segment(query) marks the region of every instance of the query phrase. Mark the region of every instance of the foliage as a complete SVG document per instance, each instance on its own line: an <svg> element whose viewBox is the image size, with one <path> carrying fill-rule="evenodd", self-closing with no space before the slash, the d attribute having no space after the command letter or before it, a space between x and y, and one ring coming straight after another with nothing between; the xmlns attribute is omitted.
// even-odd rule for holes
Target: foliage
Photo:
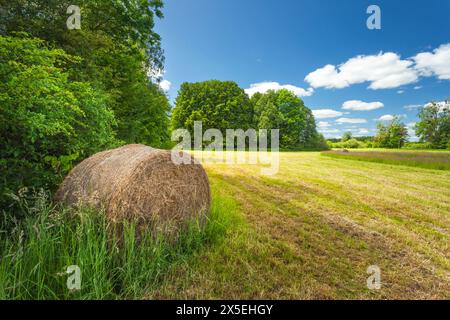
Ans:
<svg viewBox="0 0 450 320"><path fill-rule="evenodd" d="M446 101L443 106L433 101L420 109L419 115L420 121L415 125L416 135L420 137L421 142L429 143L433 148L442 149L449 148L450 144L450 101Z"/></svg>
<svg viewBox="0 0 450 320"><path fill-rule="evenodd" d="M406 126L400 121L398 117L393 117L395 118L387 123L379 122L377 126L377 134L374 140L374 146L382 148L401 148L407 140L408 135L408 131Z"/></svg>
<svg viewBox="0 0 450 320"><path fill-rule="evenodd" d="M367 146L363 143L353 138L348 140L335 143L331 143L331 148L339 148L352 149L363 148Z"/></svg>
<svg viewBox="0 0 450 320"><path fill-rule="evenodd" d="M4 200L4 194L18 189L23 186L46 187L52 189L70 169L73 163L88 156L97 151L111 146L116 143L113 127L115 123L114 116L107 106L107 96L99 90L94 90L88 82L69 81L69 69L80 60L67 54L63 50L48 48L43 40L0 36L0 168L3 176L0 182L0 199Z"/></svg>
<svg viewBox="0 0 450 320"><path fill-rule="evenodd" d="M253 96L251 101L254 105L254 122L258 129L280 129L280 147L286 149L293 149L328 148L325 139L317 133L314 117L310 109L306 107L301 99L288 90L284 89L276 91L271 90L266 93Z"/></svg>
<svg viewBox="0 0 450 320"><path fill-rule="evenodd" d="M403 149L416 150L429 150L433 149L433 145L431 143L425 142L406 142L404 146L403 145Z"/></svg>
<svg viewBox="0 0 450 320"><path fill-rule="evenodd" d="M146 51L147 63L154 69L162 69L164 60L160 43L160 36L153 31L155 17L163 18L162 10L163 4L161 0L78 0L75 4L81 8L81 30L86 32L110 37L115 44L135 44L141 49ZM79 46L83 43L78 43L72 39L80 31L67 31L66 21L69 16L67 9L74 2L67 0L18 0L12 1L0 0L0 16L2 23L0 30L3 35L19 31L26 32L32 36L56 43L67 51L73 53L68 47L72 47L76 55L84 56Z"/></svg>
<svg viewBox="0 0 450 320"><path fill-rule="evenodd" d="M353 138L352 133L350 132L345 132L342 137L341 141L344 142L345 142Z"/></svg>
<svg viewBox="0 0 450 320"><path fill-rule="evenodd" d="M368 136L354 137L350 131L344 133L341 139L328 139L327 143L330 148L343 148L347 149L368 148L372 148L373 146L373 137Z"/></svg>
<svg viewBox="0 0 450 320"><path fill-rule="evenodd" d="M403 152L383 151L353 151L349 152L333 151L320 153L321 155L333 158L371 162L395 165L400 165L438 170L450 170L450 158L448 153L444 152L417 152L407 151Z"/></svg>
<svg viewBox="0 0 450 320"><path fill-rule="evenodd" d="M170 107L167 97L149 77L149 74L162 73L164 59L159 35L154 32L154 17L162 17L162 1L158 0L147 1L141 0L126 1L122 0L81 0L76 3L81 9L81 30L68 30L66 26L67 9L73 2L66 0L1 1L0 16L3 23L0 34L11 35L18 31L26 32L32 37L38 37L48 41L71 55L81 57L80 63L75 66L70 75L70 80L90 82L94 89L106 92L110 98L107 102L110 109L114 111L117 121L117 137L128 143L143 143L158 147L166 146L168 139L168 114Z"/></svg>
<svg viewBox="0 0 450 320"><path fill-rule="evenodd" d="M203 130L214 128L220 130L225 137L225 129L241 129L246 130L252 127L252 107L249 99L245 92L235 82L227 81L210 80L209 81L194 83L183 83L180 88L173 111L171 121L171 125L173 129L184 128L189 130L193 139L194 121L202 121Z"/></svg>

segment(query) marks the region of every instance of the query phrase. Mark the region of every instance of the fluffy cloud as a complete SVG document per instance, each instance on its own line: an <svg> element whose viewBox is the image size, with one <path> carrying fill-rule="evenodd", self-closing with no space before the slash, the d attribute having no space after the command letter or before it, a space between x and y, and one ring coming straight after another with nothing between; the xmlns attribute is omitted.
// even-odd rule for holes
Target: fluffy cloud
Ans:
<svg viewBox="0 0 450 320"><path fill-rule="evenodd" d="M331 126L331 123L330 123L326 121L320 121L317 123L317 127L320 128L326 128Z"/></svg>
<svg viewBox="0 0 450 320"><path fill-rule="evenodd" d="M450 100L446 101L444 101L436 102L436 104L439 108L439 112L443 112L446 109L450 110ZM430 103L428 103L423 106L425 107L429 107L433 105Z"/></svg>
<svg viewBox="0 0 450 320"><path fill-rule="evenodd" d="M421 75L426 76L430 76L434 75L443 80L450 80L450 43L441 46L431 52L426 52L417 54L413 59L416 64L415 68L419 71Z"/></svg>
<svg viewBox="0 0 450 320"><path fill-rule="evenodd" d="M403 108L411 111L414 110L424 107L428 107L432 105L431 103L428 103L424 105L420 104L413 104L404 106ZM450 108L450 100L448 101L442 101L436 102L437 106L439 107L439 111L441 112L445 109L448 108ZM404 116L406 116L405 114Z"/></svg>
<svg viewBox="0 0 450 320"><path fill-rule="evenodd" d="M400 55L392 52L380 53L377 55L361 55L351 58L345 62L337 66L328 64L308 74L304 79L314 88L346 88L353 84L370 83L369 88L374 90L381 89L397 88L418 81L419 77L428 77L435 76L442 80L450 80L450 43L444 44L430 52L422 52L408 59L401 59ZM423 87L418 85L413 88L417 90ZM403 93L403 89L398 92Z"/></svg>
<svg viewBox="0 0 450 320"><path fill-rule="evenodd" d="M319 129L318 131L323 134L334 134L342 132L338 129Z"/></svg>
<svg viewBox="0 0 450 320"><path fill-rule="evenodd" d="M347 123L354 124L367 123L367 121L366 119L358 118L340 118L336 120L337 123L342 124Z"/></svg>
<svg viewBox="0 0 450 320"><path fill-rule="evenodd" d="M360 128L358 132L358 134L363 135L369 134L369 130L365 128Z"/></svg>
<svg viewBox="0 0 450 320"><path fill-rule="evenodd" d="M366 56L363 55L354 57L337 67L329 64L312 72L305 77L305 81L309 83L314 88L324 87L327 88L344 88L354 84L370 82L369 88L374 90L379 89L394 88L418 81L418 72L412 68L413 62L409 60L401 60L400 56L391 52L377 54Z"/></svg>
<svg viewBox="0 0 450 320"><path fill-rule="evenodd" d="M410 110L414 110L419 108L423 106L419 104L415 104L413 105L408 105L404 106L404 109Z"/></svg>
<svg viewBox="0 0 450 320"><path fill-rule="evenodd" d="M384 104L380 102L365 102L358 100L349 100L351 101L347 101L342 105L342 109L346 110L363 111L368 111L378 109L384 107Z"/></svg>
<svg viewBox="0 0 450 320"><path fill-rule="evenodd" d="M415 132L415 128L416 122L411 122L406 125L407 126L408 134L410 138L410 139L415 140L417 140L417 137Z"/></svg>
<svg viewBox="0 0 450 320"><path fill-rule="evenodd" d="M167 80L163 80L158 83L160 84L158 84L161 89L166 92L170 90L172 83L169 81Z"/></svg>
<svg viewBox="0 0 450 320"><path fill-rule="evenodd" d="M342 112L330 109L315 109L317 110L312 110L312 112L315 118L318 119L334 118L342 116L343 114Z"/></svg>
<svg viewBox="0 0 450 320"><path fill-rule="evenodd" d="M390 121L394 119L394 116L387 114L388 115L384 115L377 119L379 121Z"/></svg>
<svg viewBox="0 0 450 320"><path fill-rule="evenodd" d="M292 92L296 95L300 97L307 96L311 96L314 92L315 91L311 88L306 89L294 86L295 85L286 84L288 85L282 85L277 82L262 82L258 83L250 84L250 88L244 90L250 96L258 92L260 93L264 93L270 90L275 90L286 89Z"/></svg>

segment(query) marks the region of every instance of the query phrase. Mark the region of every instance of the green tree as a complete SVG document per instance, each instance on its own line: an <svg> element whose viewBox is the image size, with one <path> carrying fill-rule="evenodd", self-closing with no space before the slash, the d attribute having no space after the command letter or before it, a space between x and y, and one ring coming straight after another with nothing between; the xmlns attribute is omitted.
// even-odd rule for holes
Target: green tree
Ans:
<svg viewBox="0 0 450 320"><path fill-rule="evenodd" d="M244 91L235 82L227 81L210 80L209 81L194 83L183 83L180 88L175 104L172 115L171 122L172 129L184 128L193 133L194 121L202 121L203 131L212 128L219 129L225 137L226 129L241 129L245 130L252 127L252 107L249 98Z"/></svg>
<svg viewBox="0 0 450 320"><path fill-rule="evenodd" d="M325 139L317 133L314 117L310 109L306 107L301 99L288 90L284 89L276 91L271 90L264 94L260 94L256 97L251 97L254 104L254 122L259 129L280 129L280 147L285 148L327 148Z"/></svg>
<svg viewBox="0 0 450 320"><path fill-rule="evenodd" d="M345 142L352 139L353 137L351 132L345 132L342 137L341 141L344 142Z"/></svg>
<svg viewBox="0 0 450 320"><path fill-rule="evenodd" d="M71 168L73 163L105 148L115 145L116 141L113 127L115 123L113 112L107 108L107 95L93 88L89 83L70 81L68 70L74 64L79 63L79 59L69 55L60 49L50 49L41 39L26 39L0 36L0 172L2 172L0 183L0 202L4 201L5 192L16 192L18 188L25 186L32 187L43 187L52 189Z"/></svg>
<svg viewBox="0 0 450 320"><path fill-rule="evenodd" d="M407 140L408 136L408 131L406 125L401 122L398 117L393 117L395 118L388 122L389 123L379 122L377 126L377 134L374 139L374 143L376 147L387 148L401 148Z"/></svg>
<svg viewBox="0 0 450 320"><path fill-rule="evenodd" d="M162 1L158 0L81 0L76 3L81 9L81 30L68 30L66 24L68 16L66 10L73 2L66 0L24 0L10 1L0 0L0 16L2 23L0 34L11 35L18 31L26 32L31 36L47 40L71 55L81 57L80 63L72 67L69 74L69 80L74 81L89 82L95 90L104 91L110 97L107 101L109 108L114 111L117 121L117 134L120 139L129 143L143 143L158 147L164 147L168 141L168 114L170 107L167 97L147 75L163 69L164 58L159 35L153 31L155 17L162 17Z"/></svg>
<svg viewBox="0 0 450 320"><path fill-rule="evenodd" d="M442 104L432 102L421 109L418 115L421 120L415 125L416 135L420 138L421 142L426 142L431 144L433 148L445 149L450 147L450 99Z"/></svg>
<svg viewBox="0 0 450 320"><path fill-rule="evenodd" d="M0 0L0 19L2 23L0 29L1 34L5 35L19 31L56 43L70 53L82 56L81 51L83 43L78 41L79 33L105 35L113 39L114 44L135 44L146 53L148 65L155 69L162 69L164 59L160 41L160 36L154 32L154 17L163 18L162 12L163 4L162 0L79 0L75 3L70 0ZM66 9L74 3L81 8L81 30L67 30L66 21L69 16Z"/></svg>

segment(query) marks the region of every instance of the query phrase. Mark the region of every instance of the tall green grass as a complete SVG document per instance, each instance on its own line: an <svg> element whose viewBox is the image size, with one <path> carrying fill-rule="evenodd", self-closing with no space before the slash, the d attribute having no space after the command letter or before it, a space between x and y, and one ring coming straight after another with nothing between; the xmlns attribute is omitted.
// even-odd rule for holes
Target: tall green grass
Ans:
<svg viewBox="0 0 450 320"><path fill-rule="evenodd" d="M321 155L332 158L341 159L361 161L371 162L394 165L400 165L438 170L450 170L450 155L444 152L440 153L422 152L395 152L391 151L387 152L377 152L371 151L367 152L361 151L352 151L345 153L338 151L329 151L327 152L322 152Z"/></svg>
<svg viewBox="0 0 450 320"><path fill-rule="evenodd" d="M223 240L227 230L233 223L232 217L226 214L233 209L234 203L229 199L215 197L207 225L202 227L194 221L189 223L176 241L166 239L161 235L144 234L137 240L135 223L126 223L122 224L123 236L119 238L112 235L110 226L102 213L90 209L70 210L53 206L45 193L34 194L31 200L15 196L24 217L18 221L4 216L0 238L0 299L140 299L150 290L156 288L173 266L184 261L200 250ZM67 267L76 264L81 270L81 290L69 290L66 284L69 274L66 273Z"/></svg>

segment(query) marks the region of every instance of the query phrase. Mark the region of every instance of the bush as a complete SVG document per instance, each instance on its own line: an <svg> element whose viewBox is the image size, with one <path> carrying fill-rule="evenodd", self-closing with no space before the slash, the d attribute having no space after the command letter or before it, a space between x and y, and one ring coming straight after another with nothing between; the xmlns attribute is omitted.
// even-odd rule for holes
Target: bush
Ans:
<svg viewBox="0 0 450 320"><path fill-rule="evenodd" d="M362 147L362 143L361 143L355 139L351 138L353 139L347 140L347 141L343 143L344 147L344 148L355 149Z"/></svg>
<svg viewBox="0 0 450 320"><path fill-rule="evenodd" d="M63 50L50 48L42 40L0 36L0 134L2 138L0 144L0 169L2 176L0 183L0 206L5 204L5 193L14 192L24 186L42 187L53 189L64 174L68 172L75 162L116 143L113 128L115 122L113 112L107 108L107 96L91 87L90 83L70 81L68 69L71 65L78 63L80 59L66 54Z"/></svg>
<svg viewBox="0 0 450 320"><path fill-rule="evenodd" d="M426 150L433 149L433 144L428 142L406 142L403 148L405 149L418 150Z"/></svg>
<svg viewBox="0 0 450 320"><path fill-rule="evenodd" d="M341 148L350 149L354 149L361 148L365 147L364 143L361 142L353 138L346 141L336 142L334 143L329 141L329 145L331 145L331 148L338 148L343 149Z"/></svg>

